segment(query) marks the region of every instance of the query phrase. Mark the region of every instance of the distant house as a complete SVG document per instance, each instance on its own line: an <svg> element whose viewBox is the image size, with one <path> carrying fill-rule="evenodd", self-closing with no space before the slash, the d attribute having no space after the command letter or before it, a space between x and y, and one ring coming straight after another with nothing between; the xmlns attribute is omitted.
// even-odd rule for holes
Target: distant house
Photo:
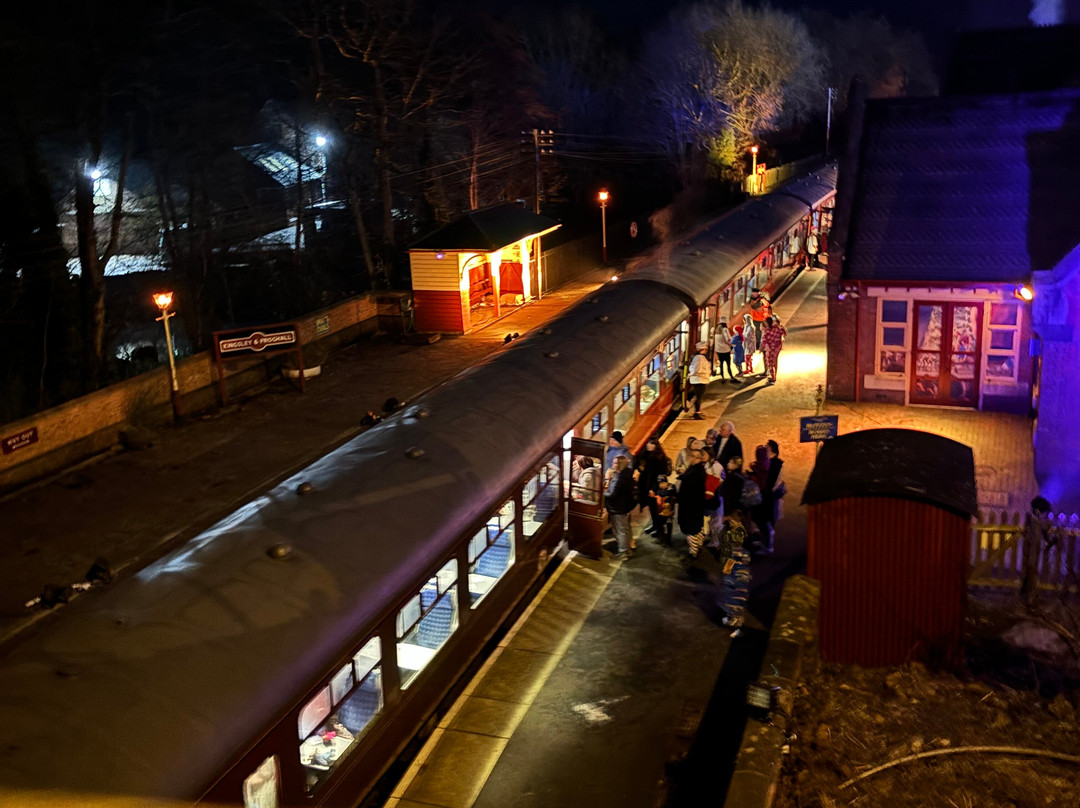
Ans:
<svg viewBox="0 0 1080 808"><path fill-rule="evenodd" d="M418 241L409 250L416 326L418 330L451 333L466 333L506 311L538 297L544 287L540 257L540 237L560 227L559 223L534 213L517 204L503 204L493 207L472 211Z"/></svg>
<svg viewBox="0 0 1080 808"><path fill-rule="evenodd" d="M841 165L836 217L829 266L828 394L832 398L971 408L1037 414L1035 439L1037 468L1044 492L1053 502L1071 489L1064 476L1080 447L1080 421L1074 416L1080 347L1080 89L1036 93L874 101L854 105L849 153Z"/></svg>

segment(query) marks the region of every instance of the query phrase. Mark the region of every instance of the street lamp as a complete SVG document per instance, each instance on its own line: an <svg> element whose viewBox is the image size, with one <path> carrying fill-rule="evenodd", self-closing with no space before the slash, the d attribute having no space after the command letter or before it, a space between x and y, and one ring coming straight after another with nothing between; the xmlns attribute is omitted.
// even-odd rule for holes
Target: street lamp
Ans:
<svg viewBox="0 0 1080 808"><path fill-rule="evenodd" d="M173 298L173 291L164 291L153 294L153 300L163 315L155 320L163 321L169 362L171 389L171 397L174 419L179 418L182 414L180 397L169 320L176 313L169 311Z"/></svg>
<svg viewBox="0 0 1080 808"><path fill-rule="evenodd" d="M758 179L757 178L757 157L759 149L758 145L752 145L750 149L752 157L751 186L753 194L757 192Z"/></svg>
<svg viewBox="0 0 1080 808"><path fill-rule="evenodd" d="M606 205L609 199L609 194L606 189L602 189L598 194L598 198L600 203L602 216L602 260L605 265L607 264L606 222Z"/></svg>

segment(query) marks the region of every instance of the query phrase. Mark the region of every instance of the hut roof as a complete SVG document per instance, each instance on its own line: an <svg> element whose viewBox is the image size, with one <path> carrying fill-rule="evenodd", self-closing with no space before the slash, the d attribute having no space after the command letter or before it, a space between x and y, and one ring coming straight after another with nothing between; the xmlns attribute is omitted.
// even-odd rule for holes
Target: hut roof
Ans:
<svg viewBox="0 0 1080 808"><path fill-rule="evenodd" d="M500 249L527 237L542 234L561 226L558 222L532 212L517 204L508 203L470 212L419 240L409 249L426 250L448 250L488 252Z"/></svg>
<svg viewBox="0 0 1080 808"><path fill-rule="evenodd" d="M853 432L825 441L818 456L802 498L803 504L815 504L846 497L892 497L924 502L966 517L977 513L977 501L973 453L970 447L939 435L921 431L889 428Z"/></svg>

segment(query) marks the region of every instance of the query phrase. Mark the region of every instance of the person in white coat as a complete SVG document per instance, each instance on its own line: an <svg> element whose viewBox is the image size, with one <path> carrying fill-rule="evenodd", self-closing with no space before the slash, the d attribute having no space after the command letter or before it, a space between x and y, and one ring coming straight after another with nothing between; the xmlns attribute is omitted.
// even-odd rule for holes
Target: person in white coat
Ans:
<svg viewBox="0 0 1080 808"><path fill-rule="evenodd" d="M731 343L732 336L725 321L721 321L714 337L714 348L715 356L714 373L720 375L721 381L728 382L724 377L724 368L727 367L727 375L731 382L735 382L735 373L732 368L731 361L732 348Z"/></svg>
<svg viewBox="0 0 1080 808"><path fill-rule="evenodd" d="M712 375L712 367L707 355L709 346L707 342L699 342L696 346L696 352L690 363L688 371L689 396L694 398L694 419L703 420L704 416L700 413L702 398Z"/></svg>

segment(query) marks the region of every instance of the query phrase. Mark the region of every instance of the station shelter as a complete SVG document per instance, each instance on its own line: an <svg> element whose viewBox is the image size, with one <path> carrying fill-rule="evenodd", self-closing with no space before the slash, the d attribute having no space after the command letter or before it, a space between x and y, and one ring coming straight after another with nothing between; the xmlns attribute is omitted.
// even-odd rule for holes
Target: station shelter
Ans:
<svg viewBox="0 0 1080 808"><path fill-rule="evenodd" d="M558 222L532 212L517 204L503 204L472 211L416 242L409 250L416 330L465 334L499 317L510 309L523 305L542 296L543 283L540 239L561 226Z"/></svg>
<svg viewBox="0 0 1080 808"><path fill-rule="evenodd" d="M990 410L1033 415L1036 471L1043 485L1060 476L1080 435L1073 409L1078 390L1075 368L1080 355L1080 222L1074 213L1080 206L1080 89L1025 93L856 101L851 106L853 138L842 161L829 265L828 397L835 399ZM1054 496L1064 496L1068 485L1052 483Z"/></svg>

